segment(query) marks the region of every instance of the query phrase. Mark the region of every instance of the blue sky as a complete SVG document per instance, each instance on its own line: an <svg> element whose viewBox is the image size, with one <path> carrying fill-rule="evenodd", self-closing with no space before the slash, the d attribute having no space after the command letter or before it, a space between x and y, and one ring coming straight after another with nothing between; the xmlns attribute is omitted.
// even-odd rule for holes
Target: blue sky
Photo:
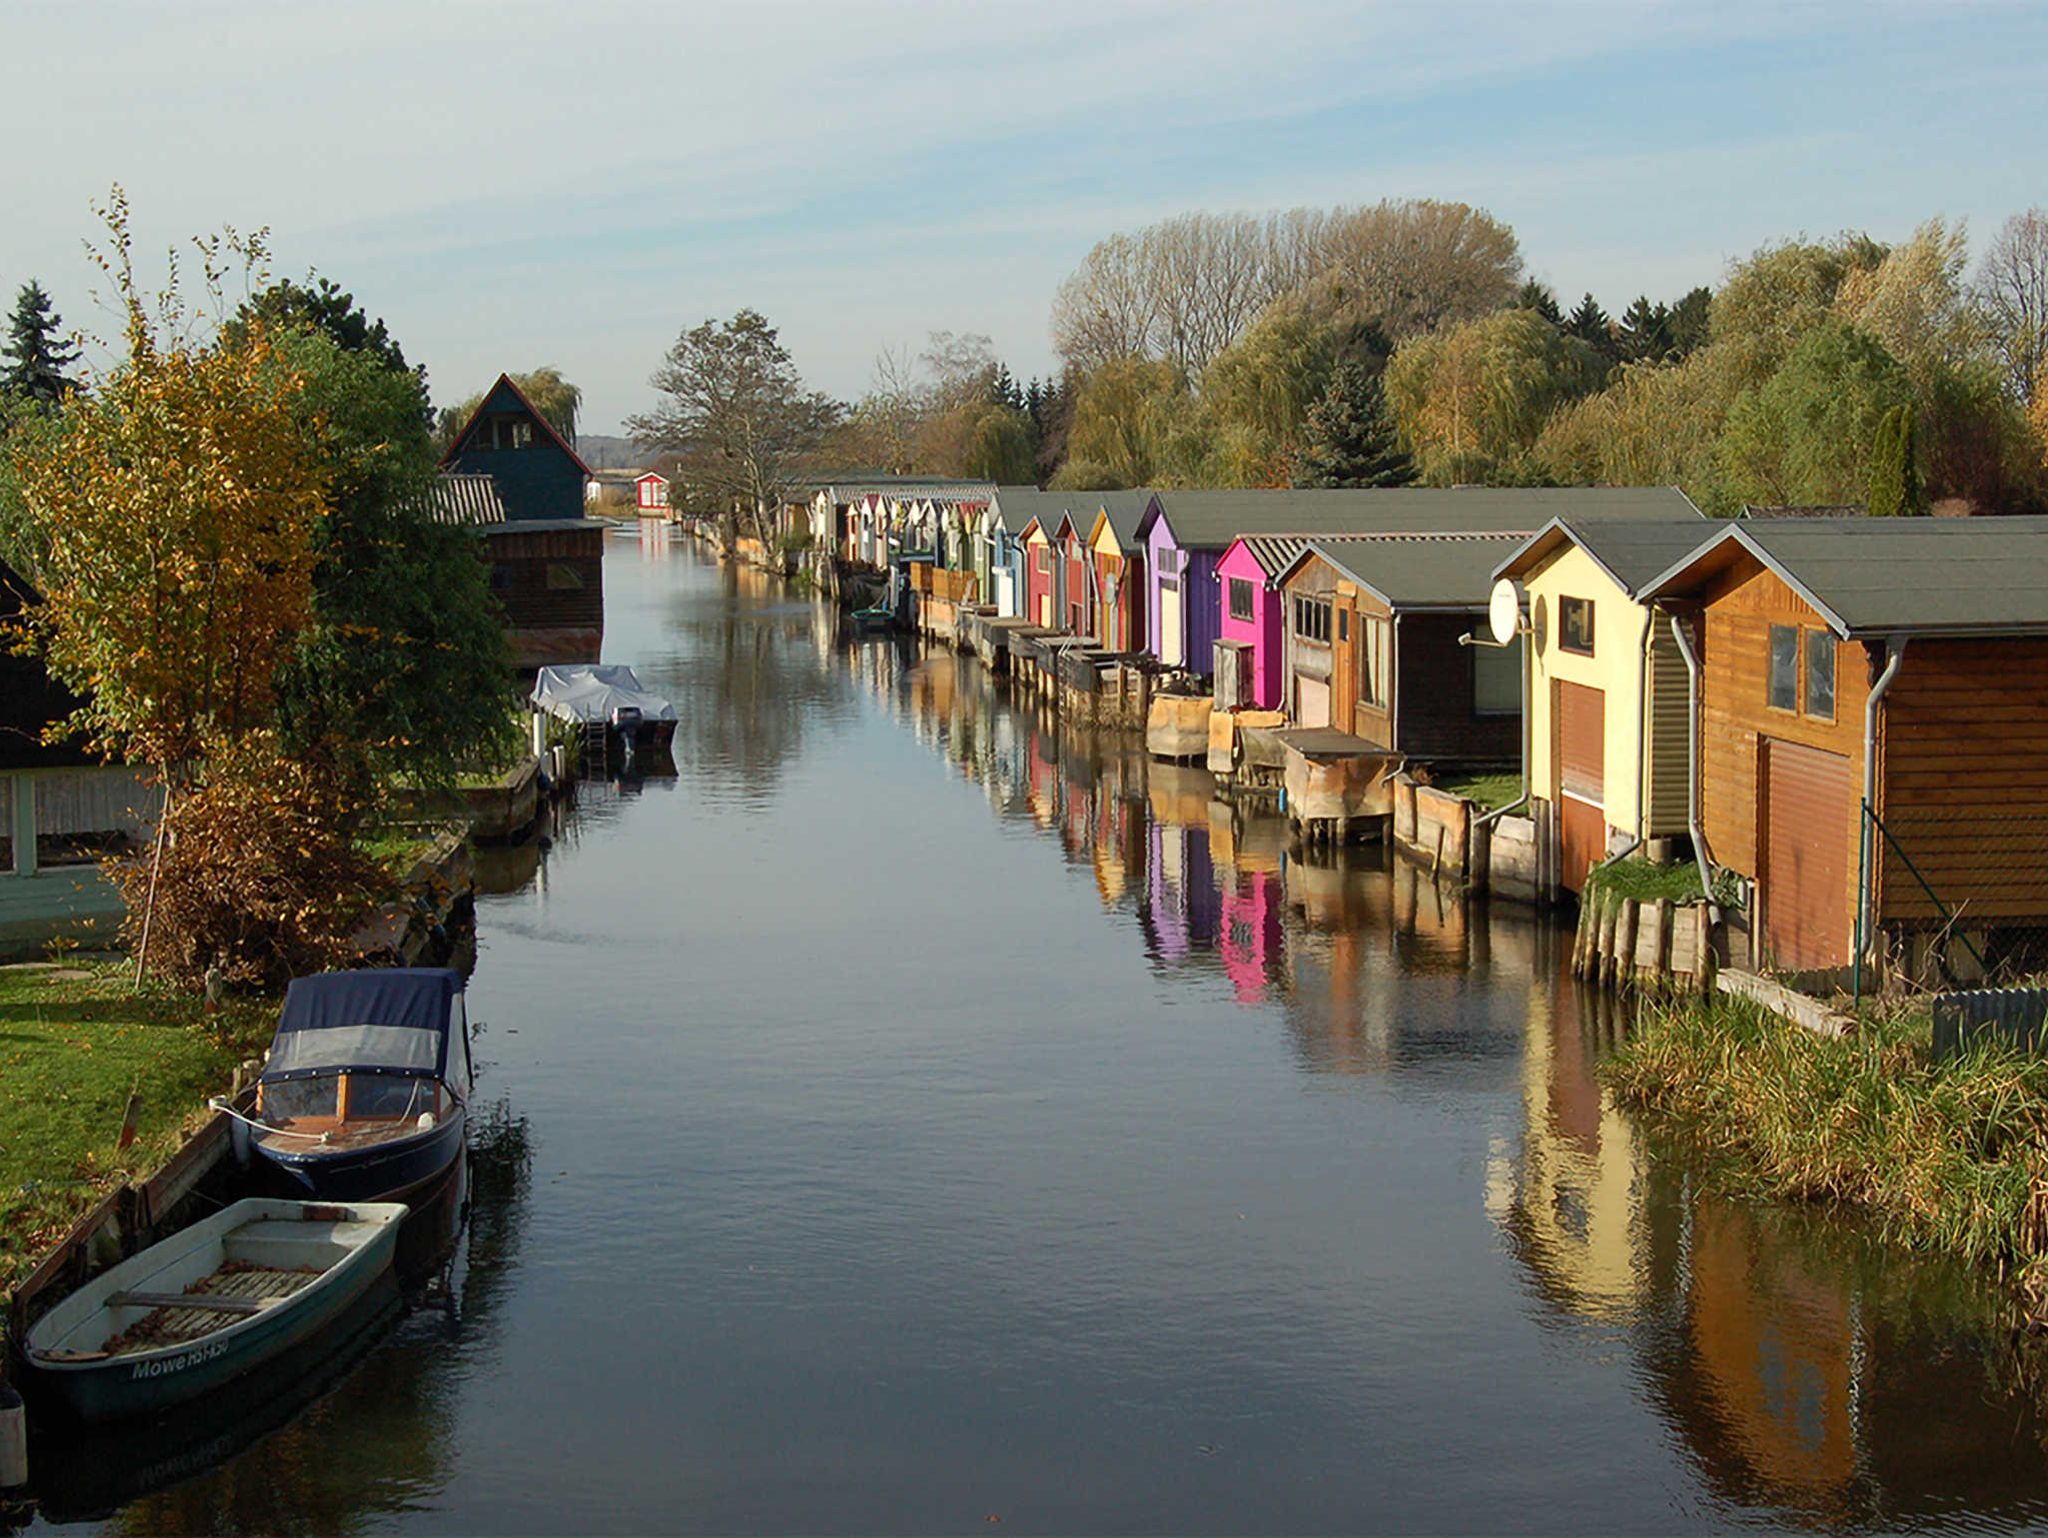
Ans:
<svg viewBox="0 0 2048 1538"><path fill-rule="evenodd" d="M1735 3L1132 4L1070 3L445 4L433 3L22 5L0 0L13 133L0 165L0 288L38 276L70 323L108 332L82 248L110 184L126 185L145 252L224 226L270 226L282 276L317 267L385 319L446 402L478 389L499 371L553 363L586 388L586 429L603 432L651 402L645 379L680 329L747 304L767 312L818 387L857 395L883 347L914 352L930 329L986 332L1020 376L1051 369L1047 310L1055 287L1101 236L1191 208L1262 210L1423 195L1474 202L1514 225L1530 270L1570 300L1588 288L1617 311L1637 291L1672 296L1769 240L1854 227L1898 239L1931 214L1966 220L1979 246L2008 214L2048 201L2048 113L2040 105L2037 62L2048 52L2048 5L1985 0Z"/></svg>

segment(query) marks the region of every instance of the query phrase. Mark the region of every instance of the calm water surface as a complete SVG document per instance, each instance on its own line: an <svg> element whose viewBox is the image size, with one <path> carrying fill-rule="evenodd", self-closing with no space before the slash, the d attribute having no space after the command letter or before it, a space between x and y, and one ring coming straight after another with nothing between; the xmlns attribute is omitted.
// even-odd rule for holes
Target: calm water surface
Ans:
<svg viewBox="0 0 2048 1538"><path fill-rule="evenodd" d="M2048 1517L2044 1429L2005 1364L1993 1300L1966 1277L1869 1246L1837 1224L1706 1200L1602 1101L1590 1069L1618 1024L1560 972L1561 934L1529 912L1464 905L1399 867L1302 865L1270 822L1232 822L1201 773L1161 766L1005 707L971 662L837 637L829 614L749 573L721 571L686 548L612 540L607 657L632 663L682 707L677 779L589 787L553 845L491 860L471 1002L493 1123L478 1161L474 1219L446 1296L412 1308L324 1399L224 1463L118 1510L111 1531L1034 1531L1646 1530L1811 1527L2007 1530Z"/></svg>

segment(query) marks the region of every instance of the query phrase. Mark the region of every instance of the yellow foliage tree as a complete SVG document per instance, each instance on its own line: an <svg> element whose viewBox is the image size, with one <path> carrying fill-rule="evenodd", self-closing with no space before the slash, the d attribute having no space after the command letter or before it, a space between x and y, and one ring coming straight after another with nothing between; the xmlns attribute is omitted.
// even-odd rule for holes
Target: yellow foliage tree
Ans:
<svg viewBox="0 0 2048 1538"><path fill-rule="evenodd" d="M312 613L313 531L327 488L292 405L298 382L258 331L238 348L204 348L163 336L133 282L124 209L118 200L108 216L116 238L109 268L121 285L126 311L127 359L88 396L74 401L54 430L27 438L15 452L14 466L32 538L32 577L46 600L31 611L51 671L86 701L78 725L101 750L167 768L202 754L207 741L269 724L277 663Z"/></svg>

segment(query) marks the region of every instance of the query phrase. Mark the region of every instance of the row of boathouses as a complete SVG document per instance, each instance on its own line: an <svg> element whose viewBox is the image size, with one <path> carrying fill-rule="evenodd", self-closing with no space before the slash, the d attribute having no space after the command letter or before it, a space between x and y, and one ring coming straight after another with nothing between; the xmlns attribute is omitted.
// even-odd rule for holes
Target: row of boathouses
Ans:
<svg viewBox="0 0 2048 1538"><path fill-rule="evenodd" d="M1603 864L1630 857L1697 866L1735 963L1806 974L1871 962L1919 975L1971 978L2048 952L2048 531L2046 518L1870 519L1840 510L1754 509L1740 520L1708 520L1675 488L1056 492L955 482L823 486L789 517L839 567L890 573L921 630L1037 662L1040 678L1092 667L1142 676L1152 720L1201 711L1194 736L1153 733L1154 750L1241 769L1268 738L1293 769L1274 775L1298 820L1337 804L1342 826L1417 838L1414 790L1492 771L1519 779L1517 798L1443 814L1440 790L1421 790L1424 813L1455 829L1453 868L1475 881L1511 847L1509 891L1569 900Z"/></svg>

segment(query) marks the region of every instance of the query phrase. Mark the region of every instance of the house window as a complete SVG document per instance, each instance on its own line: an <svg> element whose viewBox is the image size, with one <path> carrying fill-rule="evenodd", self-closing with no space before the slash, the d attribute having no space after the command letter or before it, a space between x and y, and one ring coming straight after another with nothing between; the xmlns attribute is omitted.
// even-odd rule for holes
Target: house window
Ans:
<svg viewBox="0 0 2048 1538"><path fill-rule="evenodd" d="M1834 635L1825 630L1806 630L1805 635L1805 658L1804 715L1831 722L1835 717L1835 670L1836 648Z"/></svg>
<svg viewBox="0 0 2048 1538"><path fill-rule="evenodd" d="M533 446L534 442L533 426L530 420L520 418L509 421L506 425L509 430L509 446L514 449L525 449Z"/></svg>
<svg viewBox="0 0 2048 1538"><path fill-rule="evenodd" d="M1255 618L1254 607L1255 600L1252 582L1246 579L1232 578L1229 583L1229 613L1232 620L1251 621Z"/></svg>
<svg viewBox="0 0 2048 1538"><path fill-rule="evenodd" d="M1294 633L1302 640L1328 645L1331 635L1331 603L1326 599L1298 596L1294 601Z"/></svg>
<svg viewBox="0 0 2048 1538"><path fill-rule="evenodd" d="M1034 546L1034 559L1036 571L1041 575L1050 574L1050 556L1049 547L1042 545Z"/></svg>
<svg viewBox="0 0 2048 1538"><path fill-rule="evenodd" d="M514 586L514 569L512 565L502 562L491 565L489 587L494 591L508 591Z"/></svg>
<svg viewBox="0 0 2048 1538"><path fill-rule="evenodd" d="M1350 619L1350 610L1339 610L1337 614L1337 639L1341 642L1348 642L1350 638L1349 617Z"/></svg>
<svg viewBox="0 0 2048 1538"><path fill-rule="evenodd" d="M1791 712L1796 711L1798 700L1799 631L1797 627L1772 625L1769 634L1769 666L1767 702L1770 708Z"/></svg>
<svg viewBox="0 0 2048 1538"><path fill-rule="evenodd" d="M1592 601L1578 598L1566 597L1560 599L1560 646L1564 651L1587 656L1594 655L1594 606Z"/></svg>
<svg viewBox="0 0 2048 1538"><path fill-rule="evenodd" d="M1519 636L1507 647L1473 646L1473 712L1475 716L1519 715L1522 705L1522 663L1521 640Z"/></svg>
<svg viewBox="0 0 2048 1538"><path fill-rule="evenodd" d="M547 568L546 581L547 589L556 591L581 590L584 586L583 574L574 566L562 563L551 563Z"/></svg>
<svg viewBox="0 0 2048 1538"><path fill-rule="evenodd" d="M1358 625L1358 657L1359 703L1378 709L1385 709L1389 700L1391 626L1385 618L1363 614Z"/></svg>

